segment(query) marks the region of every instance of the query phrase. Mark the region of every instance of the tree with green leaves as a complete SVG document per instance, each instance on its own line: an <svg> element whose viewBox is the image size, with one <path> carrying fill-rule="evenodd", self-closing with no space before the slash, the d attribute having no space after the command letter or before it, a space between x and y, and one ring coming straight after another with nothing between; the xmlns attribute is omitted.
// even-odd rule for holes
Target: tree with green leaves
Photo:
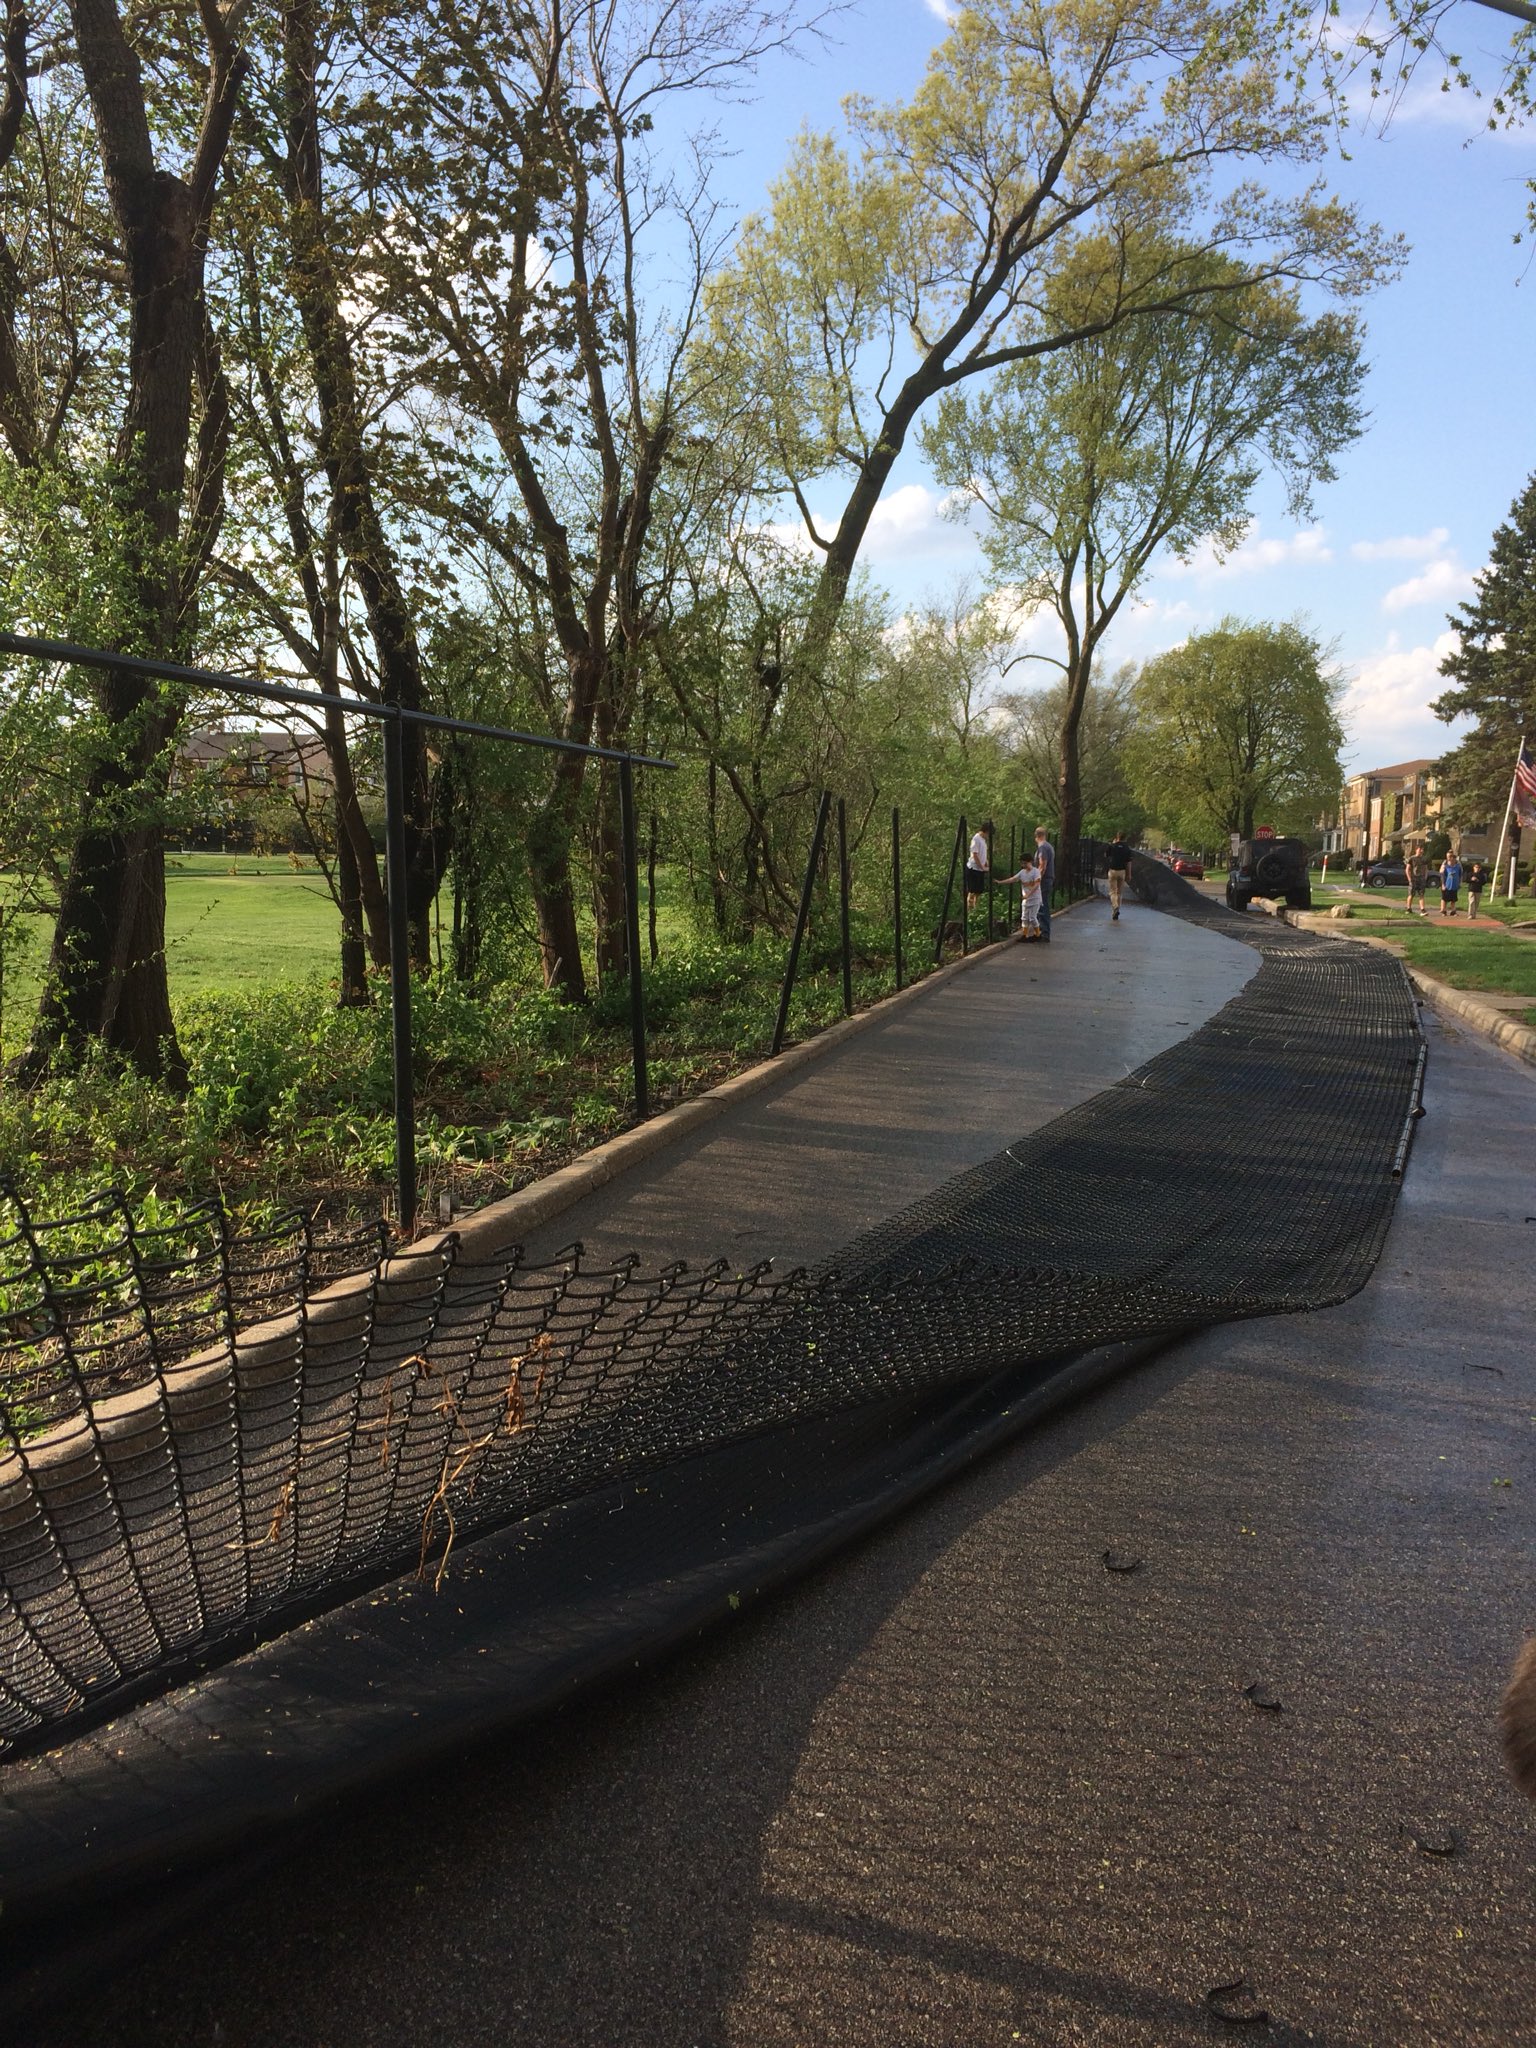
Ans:
<svg viewBox="0 0 1536 2048"><path fill-rule="evenodd" d="M1318 187L1278 197L1243 175L1252 164L1314 162L1327 146L1327 116L1271 49L1264 13L1244 0L982 0L962 8L909 103L887 107L851 100L852 151L825 134L804 133L763 217L747 223L732 266L712 290L724 389L751 394L750 420L768 435L783 491L793 497L822 562L819 606L805 650L812 660L842 598L887 480L924 408L960 385L1076 347L1136 316L1176 316L1260 284L1313 281L1347 299L1369 289L1393 268L1400 251ZM840 508L823 520L813 501L830 486Z"/></svg>
<svg viewBox="0 0 1536 2048"><path fill-rule="evenodd" d="M1146 821L1144 810L1132 792L1127 774L1127 754L1136 716L1133 694L1134 666L1126 663L1106 682L1089 681L1079 710L1077 742L1082 809L1082 831L1104 839L1122 831L1139 836ZM1053 815L1057 806L1063 727L1068 707L1068 683L1064 680L1026 693L1005 693L996 700L1000 737L1013 761L1028 809L1040 818Z"/></svg>
<svg viewBox="0 0 1536 2048"><path fill-rule="evenodd" d="M567 740L622 746L634 720L646 647L668 617L679 524L709 518L721 473L710 437L698 432L699 385L715 372L693 346L705 282L726 239L709 178L717 137L697 132L682 163L664 161L652 137L659 119L682 123L705 90L718 100L740 94L764 54L790 46L819 11L805 0L712 0L693 8L656 0L519 0L466 12L443 0L427 36L409 13L380 24L365 72L411 80L410 104L358 99L374 233L365 288L417 390L424 453L420 507L494 564L559 657L544 714ZM575 1001L587 990L573 870L589 763L571 752L555 757L526 845L546 981ZM594 900L599 973L622 969L625 945L617 777L600 770ZM680 271L667 304L645 295L646 275L659 260Z"/></svg>
<svg viewBox="0 0 1536 2048"><path fill-rule="evenodd" d="M204 292L208 243L247 61L242 44L244 0L209 0L197 13L131 18L111 0L71 0L51 21L47 68L29 59L30 19L20 5L8 9L0 119L0 175L8 197L25 156L24 121L35 76L51 108L67 102L90 136L91 178L80 196L87 219L53 250L49 300L64 350L75 348L87 323L111 339L118 376L73 434L68 420L77 392L68 374L56 376L52 413L36 409L51 380L15 360L17 306L10 290L0 326L0 407L10 454L32 488L52 492L76 518L77 575L96 640L131 654L184 659L192 646L202 574L219 525L228 431L227 386ZM125 670L111 670L89 680L79 821L63 876L45 990L26 1071L99 1041L152 1075L181 1073L166 976L161 817L182 696Z"/></svg>
<svg viewBox="0 0 1536 2048"><path fill-rule="evenodd" d="M1337 798L1344 736L1336 709L1343 682L1322 647L1297 624L1246 623L1231 617L1143 665L1133 686L1136 722L1128 753L1132 788L1162 828L1196 843L1252 836L1257 823L1271 824L1281 831L1310 829L1319 813Z"/></svg>
<svg viewBox="0 0 1536 2048"><path fill-rule="evenodd" d="M979 506L987 516L981 541L996 576L1026 612L1051 614L1060 630L1063 652L1027 656L1060 668L1063 684L1054 808L1061 844L1079 838L1085 808L1078 738L1099 646L1162 549L1184 557L1203 542L1230 549L1242 536L1255 484L1266 467L1282 476L1294 515L1308 512L1312 485L1334 477L1333 456L1362 429L1359 393L1364 374L1357 321L1333 311L1309 321L1293 284L1248 284L1227 257L1149 249L1142 259L1210 278L1211 294L1180 313L1135 316L1056 354L1008 368L987 391L946 393L922 438L926 451L960 507Z"/></svg>
<svg viewBox="0 0 1536 2048"><path fill-rule="evenodd" d="M1447 793L1447 816L1458 825L1468 826L1502 818L1521 737L1536 741L1536 478L1533 474L1492 538L1488 564L1475 577L1476 596L1449 617L1460 646L1443 660L1440 671L1453 685L1432 703L1436 716L1447 721L1468 716L1475 721L1471 731L1437 765Z"/></svg>

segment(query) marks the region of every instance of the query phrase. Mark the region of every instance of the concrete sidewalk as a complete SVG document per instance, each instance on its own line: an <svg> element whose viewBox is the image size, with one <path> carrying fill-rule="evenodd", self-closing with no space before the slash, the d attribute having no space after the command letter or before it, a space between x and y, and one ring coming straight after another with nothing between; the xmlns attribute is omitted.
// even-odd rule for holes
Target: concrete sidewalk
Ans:
<svg viewBox="0 0 1536 2048"><path fill-rule="evenodd" d="M1531 1353L1536 1086L1511 1059L1432 1020L1427 1104L1387 1251L1368 1288L1342 1308L1209 1331L1057 1417L855 1551L688 1656L352 1807L242 1896L225 1901L96 2000L29 2036L41 2048L690 2048L972 2048L979 2043L1175 2048L1232 2036L1205 1994L1242 1980L1219 2009L1270 2013L1239 2037L1350 2048L1531 2042L1536 1815L1504 1782L1491 1719L1503 1672L1536 1612L1536 1372ZM1125 1008L1114 955L1101 970L1105 1011L1074 1031L1089 1041ZM1146 963L1176 943L1177 922L1147 916ZM1104 932L1089 918L1072 936L1082 950L1135 931L1139 918ZM1066 930L1049 959L1065 997Z"/></svg>
<svg viewBox="0 0 1536 2048"><path fill-rule="evenodd" d="M1181 1039L1238 993L1260 964L1256 951L1137 905L1112 925L1107 904L1094 898L1057 920L1051 944L999 946L965 973L914 997L845 1042L637 1166L523 1239L529 1258L543 1258L579 1238L599 1260L635 1251L649 1264L727 1256L732 1262L810 1263L829 1255L865 1228L1103 1089Z"/></svg>

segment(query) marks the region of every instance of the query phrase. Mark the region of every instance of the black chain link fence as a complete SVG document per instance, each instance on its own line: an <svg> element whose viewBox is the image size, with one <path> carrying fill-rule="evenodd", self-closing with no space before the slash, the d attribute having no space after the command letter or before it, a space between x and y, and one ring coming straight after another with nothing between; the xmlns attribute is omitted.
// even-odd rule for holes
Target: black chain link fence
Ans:
<svg viewBox="0 0 1536 2048"><path fill-rule="evenodd" d="M1391 957L1220 911L1155 863L1137 859L1132 888L1174 914L1217 925L1264 952L1259 973L1210 1023L1109 1090L884 1222L814 1272L587 1265L578 1248L545 1264L467 1262L450 1235L391 1256L379 1237L317 1242L300 1224L238 1239L213 1207L196 1230L140 1231L109 1197L92 1216L40 1224L12 1200L13 1228L0 1247L0 1753L38 1748L379 1580L413 1568L439 1582L469 1536L736 1441L1113 1342L1338 1301L1365 1283L1385 1235L1417 1097L1424 1048L1407 979Z"/></svg>

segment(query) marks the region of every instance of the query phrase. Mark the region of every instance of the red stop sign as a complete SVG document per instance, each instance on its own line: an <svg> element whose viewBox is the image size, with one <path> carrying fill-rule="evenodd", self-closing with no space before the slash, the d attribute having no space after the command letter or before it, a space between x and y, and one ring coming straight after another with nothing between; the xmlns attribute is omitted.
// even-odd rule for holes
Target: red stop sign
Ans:
<svg viewBox="0 0 1536 2048"><path fill-rule="evenodd" d="M1267 825L1260 825L1255 827L1254 838L1259 839L1271 839L1275 837L1274 827Z"/></svg>

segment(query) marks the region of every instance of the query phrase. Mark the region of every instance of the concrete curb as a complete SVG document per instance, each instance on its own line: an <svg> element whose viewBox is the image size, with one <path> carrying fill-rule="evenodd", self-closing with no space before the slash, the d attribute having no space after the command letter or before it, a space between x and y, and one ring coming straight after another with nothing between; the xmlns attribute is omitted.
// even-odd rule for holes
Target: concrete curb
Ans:
<svg viewBox="0 0 1536 2048"><path fill-rule="evenodd" d="M1415 989L1439 1011L1453 1016L1528 1064L1536 1068L1536 1029L1520 1024L1503 1011L1412 966L1397 953L1390 942L1376 936L1350 932L1348 920L1336 922L1323 913L1295 913L1281 906L1272 913L1295 928L1374 947L1398 957Z"/></svg>
<svg viewBox="0 0 1536 2048"><path fill-rule="evenodd" d="M843 1044L904 1005L961 974L1018 939L1013 933L951 962L855 1014L753 1066L704 1092L597 1146L567 1166L437 1232L413 1240L410 1250L416 1254L456 1237L461 1258L484 1261L509 1248L621 1174L719 1117L728 1109ZM1071 903L1052 913L1054 921L1078 906Z"/></svg>

